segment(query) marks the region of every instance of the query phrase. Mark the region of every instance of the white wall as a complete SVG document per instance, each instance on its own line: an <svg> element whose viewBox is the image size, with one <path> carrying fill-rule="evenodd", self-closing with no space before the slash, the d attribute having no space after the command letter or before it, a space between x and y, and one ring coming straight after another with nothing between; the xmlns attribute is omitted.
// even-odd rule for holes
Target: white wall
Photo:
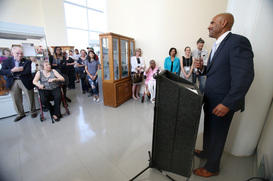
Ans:
<svg viewBox="0 0 273 181"><path fill-rule="evenodd" d="M251 42L254 53L254 61L255 77L252 85L246 97L246 109L242 114L236 113L232 123L226 145L225 151L238 156L246 156L253 155L258 143L265 121L273 95L273 86L272 81L273 73L272 69L273 65L271 47L273 36L273 23L272 19L273 15L273 0L229 0L228 9L235 17L235 22L233 32L248 36ZM268 132L264 138L263 144L271 138L273 138L273 131L272 127L267 127L264 129ZM265 146L261 146L260 152L268 153L270 150L265 150ZM273 153L271 149L271 163L272 161ZM266 143L271 145L270 143Z"/></svg>
<svg viewBox="0 0 273 181"><path fill-rule="evenodd" d="M268 158L269 170L272 175L273 173L273 140L272 142L273 134L273 105L271 105L271 107L268 113L268 116L265 124L263 130L262 135L261 135L257 149L257 167L258 167L261 160L264 155Z"/></svg>
<svg viewBox="0 0 273 181"><path fill-rule="evenodd" d="M172 47L176 47L178 51L178 57L181 58L184 53L184 48L189 45L194 49L196 48L196 42L201 36L205 41L205 49L210 51L214 40L208 37L208 32L207 28L213 16L226 10L227 4L227 0L209 0L205 1L201 0L147 0L114 0L116 1L107 0L108 20L108 31L134 38L136 42L136 47L140 47L142 50L142 55L145 60L146 66L152 58L163 68L165 58L168 56L169 49Z"/></svg>
<svg viewBox="0 0 273 181"><path fill-rule="evenodd" d="M67 35L66 28L64 11L64 7L63 0L41 0L42 2L42 6L44 22L45 31L48 44L48 45L53 46L64 46L68 45Z"/></svg>
<svg viewBox="0 0 273 181"><path fill-rule="evenodd" d="M36 26L44 26L44 21L42 17L42 12L41 14L42 9L41 0L0 0L0 21L29 25Z"/></svg>
<svg viewBox="0 0 273 181"><path fill-rule="evenodd" d="M64 13L63 0L0 0L0 21L15 23L35 26L39 26L44 28L47 40L47 46L60 45L68 45L66 31Z"/></svg>

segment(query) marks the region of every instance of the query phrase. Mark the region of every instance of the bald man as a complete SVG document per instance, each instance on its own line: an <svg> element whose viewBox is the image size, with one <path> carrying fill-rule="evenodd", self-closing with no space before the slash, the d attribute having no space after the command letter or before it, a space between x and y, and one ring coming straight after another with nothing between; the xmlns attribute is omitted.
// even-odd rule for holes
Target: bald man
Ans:
<svg viewBox="0 0 273 181"><path fill-rule="evenodd" d="M22 92L23 91L25 95L26 96L30 106L30 109L31 117L34 118L37 116L34 98L34 94L32 80L33 78L31 72L31 61L24 58L23 57L23 49L20 47L13 47L12 49L12 53L13 57L4 60L2 66L1 71L0 71L2 75L6 75L8 79L7 78L6 85L6 89L10 88L10 93L13 101L14 107L17 113L17 116L14 121L15 123L25 117L25 112L23 107L23 103Z"/></svg>
<svg viewBox="0 0 273 181"><path fill-rule="evenodd" d="M203 67L203 63L196 60L195 67L199 69L199 73L207 76L206 84L204 94L204 111L205 115L204 122L203 150L195 150L195 155L201 158L206 158L207 160L205 166L194 170L194 174L203 177L208 177L218 175L219 173L220 160L222 155L229 129L234 113L239 110L244 111L244 99L254 78L253 57L254 57L251 45L248 39L240 35L230 33L234 22L234 15L227 13L215 15L208 28L209 32L209 37L216 39L209 57L207 67Z"/></svg>

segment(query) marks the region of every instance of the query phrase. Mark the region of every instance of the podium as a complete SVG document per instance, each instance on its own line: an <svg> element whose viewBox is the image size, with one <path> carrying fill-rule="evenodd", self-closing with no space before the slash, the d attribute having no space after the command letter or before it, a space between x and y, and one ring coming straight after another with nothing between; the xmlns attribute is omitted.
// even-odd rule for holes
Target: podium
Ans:
<svg viewBox="0 0 273 181"><path fill-rule="evenodd" d="M133 180L149 168L157 168L160 172L167 171L186 177L190 177L192 170L192 165L200 118L203 99L203 96L196 85L164 69L156 78L157 83L156 86L156 98L154 110L153 142L152 145L152 156L149 151L150 161L149 166L132 180ZM164 173L168 178L173 179Z"/></svg>

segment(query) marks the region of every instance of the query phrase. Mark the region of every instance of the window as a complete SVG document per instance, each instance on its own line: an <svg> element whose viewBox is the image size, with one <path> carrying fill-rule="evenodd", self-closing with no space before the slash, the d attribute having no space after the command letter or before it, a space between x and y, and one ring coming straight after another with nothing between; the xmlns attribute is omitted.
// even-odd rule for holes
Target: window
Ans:
<svg viewBox="0 0 273 181"><path fill-rule="evenodd" d="M65 13L66 25L68 39L68 43L70 46L74 46L79 49L86 49L86 47L94 47L95 51L99 51L99 34L106 32L106 15L105 10L106 6L105 4L106 0L64 0L64 9Z"/></svg>

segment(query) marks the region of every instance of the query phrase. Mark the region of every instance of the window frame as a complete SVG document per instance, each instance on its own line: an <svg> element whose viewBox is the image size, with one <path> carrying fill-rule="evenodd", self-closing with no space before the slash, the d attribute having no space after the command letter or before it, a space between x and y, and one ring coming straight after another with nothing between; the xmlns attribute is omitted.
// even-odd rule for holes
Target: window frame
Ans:
<svg viewBox="0 0 273 181"><path fill-rule="evenodd" d="M74 30L86 31L88 35L88 47L90 44L90 33L96 33L100 34L101 33L105 33L107 27L105 26L104 30L103 31L93 30L88 28L90 27L89 24L90 20L89 19L88 10L93 11L101 13L103 13L105 17L105 23L106 21L106 14L105 10L106 6L104 7L104 11L93 8L88 7L88 3L87 0L86 1L85 0L86 4L84 7L83 5L74 3L69 1L63 0L64 12L66 28L66 32L69 28L71 30L75 29ZM66 20L67 21L66 17L65 8L65 4L68 4L83 8L85 9L86 13L87 25L87 29L80 28L67 26ZM67 34L67 39L69 40L68 33ZM99 37L98 39L98 44L99 42ZM104 0L105 2L106 4L106 0ZM69 45L69 41L68 42Z"/></svg>

